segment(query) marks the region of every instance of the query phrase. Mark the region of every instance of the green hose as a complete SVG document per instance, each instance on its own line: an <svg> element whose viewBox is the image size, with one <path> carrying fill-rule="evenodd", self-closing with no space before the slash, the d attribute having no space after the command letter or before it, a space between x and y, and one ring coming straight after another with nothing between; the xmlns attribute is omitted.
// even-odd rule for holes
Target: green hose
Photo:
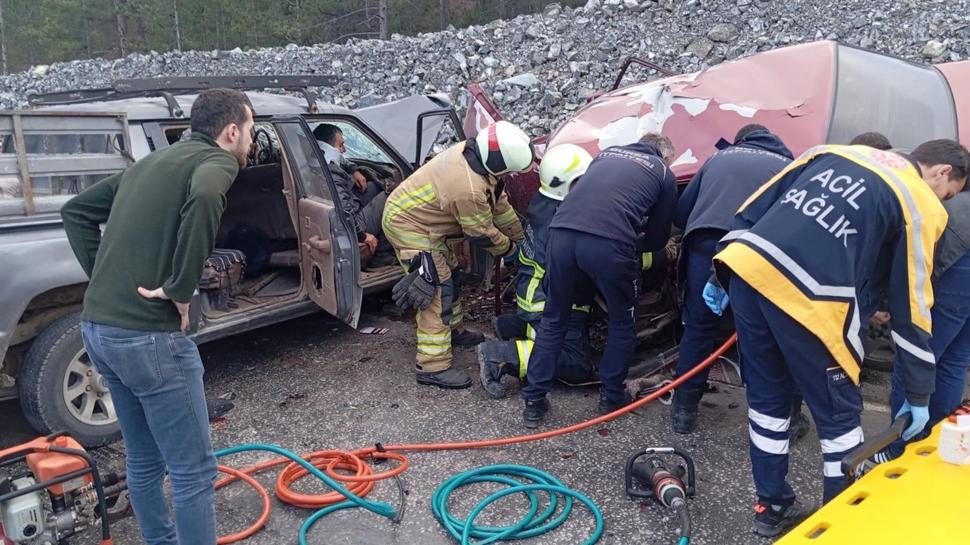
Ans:
<svg viewBox="0 0 970 545"><path fill-rule="evenodd" d="M569 516L575 499L586 505L595 518L596 524L593 532L581 545L593 545L598 541L604 530L603 514L593 501L584 495L566 487L560 481L550 474L528 466L505 464L482 467L457 474L449 478L436 489L432 499L432 509L435 516L453 538L462 545L470 545L476 539L475 545L487 545L501 540L506 541L530 538L549 532L559 527ZM519 493L524 493L530 504L528 511L513 525L500 527L474 525L475 519L492 503L504 497ZM465 520L457 518L448 511L447 504L452 493L460 487L479 482L493 482L509 486L490 495L476 505ZM539 502L535 492L547 492L549 505L539 514ZM564 497L563 506L559 514L554 515L561 500L560 495Z"/></svg>
<svg viewBox="0 0 970 545"><path fill-rule="evenodd" d="M271 452L287 458L300 465L312 475L318 478L335 491L347 498L346 501L320 509L304 522L300 529L300 545L307 545L307 534L314 523L322 517L337 510L353 507L360 507L377 514L392 519L397 519L398 513L394 507L384 502L367 500L357 496L347 490L340 484L298 455L275 445L257 444L247 444L228 448L217 451L214 455L218 458L242 452L255 451L262 451Z"/></svg>
<svg viewBox="0 0 970 545"><path fill-rule="evenodd" d="M473 539L477 539L474 545L486 545L501 540L523 539L544 534L557 528L568 518L575 499L585 504L595 517L596 523L594 531L582 545L593 545L598 541L604 530L603 514L593 501L584 495L568 488L551 474L527 466L503 464L482 467L454 475L437 488L432 499L432 509L436 518L461 545L471 545ZM332 512L353 507L360 507L393 520L399 520L399 512L392 506L384 502L367 500L353 494L336 481L298 455L278 446L263 444L245 444L216 451L215 456L219 458L243 452L260 451L270 452L287 458L298 464L348 500L318 510L304 522L300 529L299 545L308 545L307 538L308 532L319 519ZM479 526L473 522L490 504L506 496L517 493L524 493L531 504L528 512L515 524L505 527ZM495 482L509 486L490 495L474 507L467 520L460 520L447 511L447 503L452 491L476 482ZM548 504L543 512L539 514L539 502L535 491L548 493ZM557 516L556 511L560 503L560 496L564 497L563 506ZM402 511L404 493L402 484L398 481L402 497ZM532 483L524 484L521 478Z"/></svg>

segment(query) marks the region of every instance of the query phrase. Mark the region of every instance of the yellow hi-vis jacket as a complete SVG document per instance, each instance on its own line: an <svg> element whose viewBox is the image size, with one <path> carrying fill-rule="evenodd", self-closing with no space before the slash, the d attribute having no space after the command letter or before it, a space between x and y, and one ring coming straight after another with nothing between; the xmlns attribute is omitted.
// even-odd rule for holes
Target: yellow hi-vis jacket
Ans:
<svg viewBox="0 0 970 545"><path fill-rule="evenodd" d="M395 249L447 252L446 239L462 237L480 243L492 254L498 256L509 255L515 242L523 239L523 228L505 193L496 196L497 179L490 174L482 175L472 170L463 154L466 143L462 142L451 147L433 158L401 183L388 197L382 220L383 230Z"/></svg>
<svg viewBox="0 0 970 545"><path fill-rule="evenodd" d="M721 241L714 260L720 274L727 268L811 332L824 344L835 361L857 384L863 357L862 334L881 297L888 294L894 340L909 402L924 405L934 387L935 359L928 343L932 331L930 309L934 301L931 280L935 245L947 224L946 210L911 162L900 155L863 146L818 146L807 151L751 196L737 212L732 229Z"/></svg>

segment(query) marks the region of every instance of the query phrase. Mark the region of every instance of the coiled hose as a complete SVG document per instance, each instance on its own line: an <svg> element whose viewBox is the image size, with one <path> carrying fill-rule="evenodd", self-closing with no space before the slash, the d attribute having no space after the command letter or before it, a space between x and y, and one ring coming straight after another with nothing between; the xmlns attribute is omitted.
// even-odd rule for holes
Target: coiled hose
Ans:
<svg viewBox="0 0 970 545"><path fill-rule="evenodd" d="M604 530L603 514L591 499L577 491L570 489L549 473L527 466L507 464L501 464L482 467L453 475L437 488L432 499L432 510L436 518L456 541L463 545L471 544L471 539L477 539L476 545L482 545L499 541L509 541L535 537L554 530L566 521L571 512L575 499L586 505L597 522L593 532L581 545L591 545L598 541ZM513 525L503 527L481 526L474 524L475 520L489 505L502 498L517 493L525 494L530 504L528 512ZM459 519L450 513L447 508L449 498L453 492L464 486L480 482L491 482L508 485L508 487L490 495L477 504L471 511L466 520ZM539 503L535 492L546 492L550 498L544 512L539 513ZM563 509L552 519L560 502L560 496L563 496ZM533 484L524 484L520 478Z"/></svg>
<svg viewBox="0 0 970 545"><path fill-rule="evenodd" d="M218 545L225 545L242 540L258 532L267 522L270 512L269 494L250 476L280 465L287 465L277 478L275 492L281 501L299 507L320 509L301 526L300 543L306 545L306 535L313 523L330 512L350 507L359 507L394 520L399 520L400 513L387 503L370 501L362 499L373 487L375 482L389 478L395 478L408 468L409 460L399 452L420 452L488 448L537 441L576 432L611 420L642 407L667 394L712 364L735 343L737 335L733 334L718 349L692 369L665 386L634 402L611 413L569 426L532 434L484 440L422 444L376 445L351 452L332 450L314 452L301 457L280 447L271 445L243 445L217 451L216 456L221 457L240 452L253 450L273 452L282 456L241 470L220 466L220 471L231 475L215 484L218 489L238 480L243 480L258 490L263 499L263 511L257 521L244 531L218 538ZM292 484L307 474L315 476L334 490L330 493L321 495L303 495L292 490ZM389 459L398 461L397 467L376 474L364 459L380 460ZM536 484L527 492L543 490L547 487L560 485ZM559 492L595 508L581 498L568 492ZM337 469L353 471L352 475L335 473ZM522 527L510 533L518 532L530 523L526 522ZM503 491L502 497L516 492ZM478 512L468 517L473 522ZM349 482L349 489L340 484Z"/></svg>

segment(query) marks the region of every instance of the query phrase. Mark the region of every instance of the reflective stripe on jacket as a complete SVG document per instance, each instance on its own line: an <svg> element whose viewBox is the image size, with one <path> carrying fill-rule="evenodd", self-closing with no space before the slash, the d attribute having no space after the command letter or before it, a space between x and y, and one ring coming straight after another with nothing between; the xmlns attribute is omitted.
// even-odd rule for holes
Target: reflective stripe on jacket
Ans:
<svg viewBox="0 0 970 545"><path fill-rule="evenodd" d="M882 293L888 293L893 324L892 334L900 353L908 399L913 403L925 401L934 388L935 359L927 343L932 330L930 312L933 301L931 282L935 244L946 226L947 212L911 162L900 155L861 146L820 146L807 151L752 195L739 209L731 231L721 240L715 260L720 275L730 270L818 337L841 367L858 383L863 352L862 335Z"/></svg>
<svg viewBox="0 0 970 545"><path fill-rule="evenodd" d="M522 227L505 194L496 195L496 179L490 175L480 175L472 170L463 156L464 143L459 143L446 150L421 167L397 187L387 199L382 224L385 233L396 249L431 250L446 251L445 239L464 236L479 242L494 255L508 255L513 240L521 240L523 236Z"/></svg>

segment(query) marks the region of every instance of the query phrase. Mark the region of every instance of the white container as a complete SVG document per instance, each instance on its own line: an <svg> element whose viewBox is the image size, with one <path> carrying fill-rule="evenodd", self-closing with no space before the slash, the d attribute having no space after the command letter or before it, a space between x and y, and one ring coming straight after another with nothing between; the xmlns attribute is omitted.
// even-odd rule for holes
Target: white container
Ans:
<svg viewBox="0 0 970 545"><path fill-rule="evenodd" d="M956 465L970 464L970 415L959 415L955 423L948 419L943 421L941 427L938 451L941 458L945 461Z"/></svg>

